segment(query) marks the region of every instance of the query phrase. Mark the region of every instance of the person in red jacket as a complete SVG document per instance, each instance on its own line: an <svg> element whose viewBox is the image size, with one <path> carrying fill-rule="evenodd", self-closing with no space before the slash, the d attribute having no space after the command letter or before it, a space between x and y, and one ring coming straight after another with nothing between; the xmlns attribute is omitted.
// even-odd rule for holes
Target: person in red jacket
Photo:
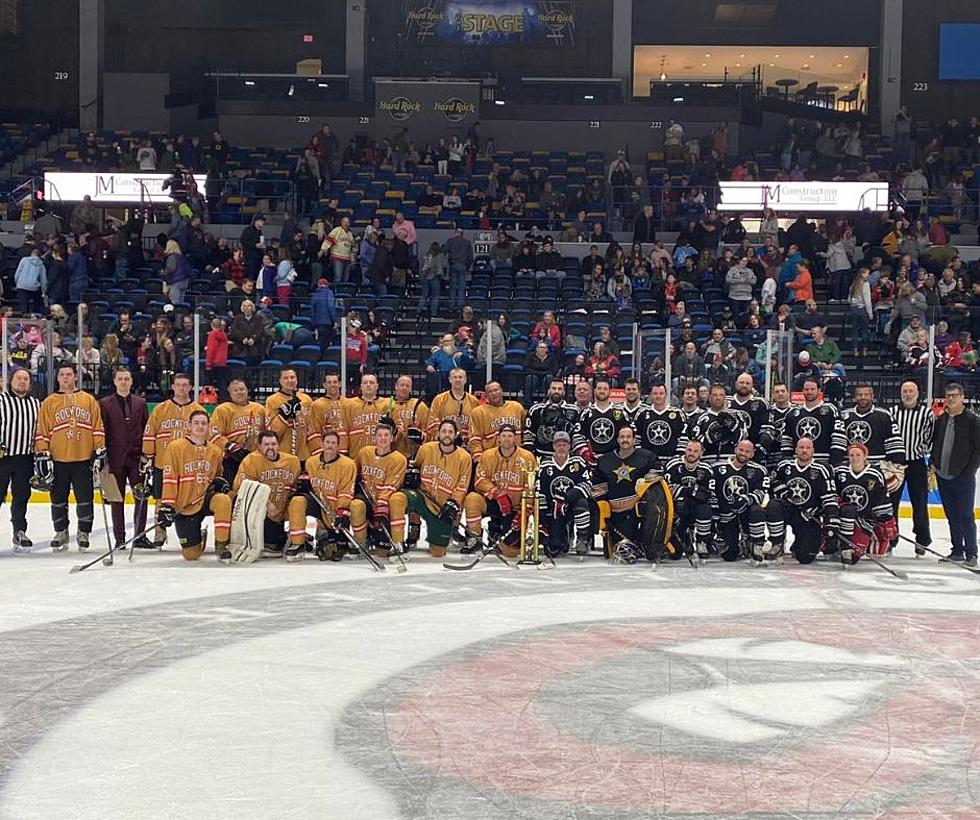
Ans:
<svg viewBox="0 0 980 820"><path fill-rule="evenodd" d="M799 262L797 265L797 273L796 278L786 284L786 288L794 292L795 296L794 300L797 307L805 306L807 301L813 298L813 280L809 269L805 263Z"/></svg>
<svg viewBox="0 0 980 820"><path fill-rule="evenodd" d="M235 248L231 258L221 264L220 271L224 274L226 282L225 287L228 291L241 287L246 271L243 254L241 248Z"/></svg>
<svg viewBox="0 0 980 820"><path fill-rule="evenodd" d="M214 385L220 397L226 398L227 376L227 366L229 355L229 339L225 329L224 320L216 316L211 322L212 329L208 334L205 347L206 358L205 367L210 383Z"/></svg>
<svg viewBox="0 0 980 820"><path fill-rule="evenodd" d="M585 374L590 380L598 376L607 379L611 386L616 386L618 379L621 374L621 369L618 359L610 354L602 342L596 342L593 349L593 354L586 363Z"/></svg>
<svg viewBox="0 0 980 820"><path fill-rule="evenodd" d="M554 313L550 310L544 311L542 320L537 323L532 334L532 338L537 339L541 338L541 329L545 331L551 351L557 354L561 349L561 331L555 319Z"/></svg>
<svg viewBox="0 0 980 820"><path fill-rule="evenodd" d="M360 318L352 317L348 314L348 329L345 341L345 350L347 365L347 388L354 388L359 385L368 360L368 339L366 333L361 330Z"/></svg>

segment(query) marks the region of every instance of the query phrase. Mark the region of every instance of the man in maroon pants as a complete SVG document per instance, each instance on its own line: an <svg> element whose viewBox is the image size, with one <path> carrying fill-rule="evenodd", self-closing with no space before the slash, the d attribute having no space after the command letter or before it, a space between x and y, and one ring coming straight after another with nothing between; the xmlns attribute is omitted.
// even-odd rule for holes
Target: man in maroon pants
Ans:
<svg viewBox="0 0 980 820"><path fill-rule="evenodd" d="M131 373L125 369L119 369L114 375L115 393L105 397L99 401L105 431L109 470L116 480L121 495L125 498L127 481L132 489L141 481L141 459L142 437L148 418L147 402L142 398L131 394L133 381ZM126 541L124 503L111 503L114 540L117 545ZM134 535L143 531L146 526L147 502L137 500L134 515ZM145 537L146 544L136 543L137 547L150 545Z"/></svg>

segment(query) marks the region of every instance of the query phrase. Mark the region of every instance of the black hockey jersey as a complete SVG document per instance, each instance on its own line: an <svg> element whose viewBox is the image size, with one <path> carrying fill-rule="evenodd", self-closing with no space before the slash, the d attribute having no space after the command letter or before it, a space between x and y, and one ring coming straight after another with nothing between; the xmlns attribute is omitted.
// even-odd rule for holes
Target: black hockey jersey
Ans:
<svg viewBox="0 0 980 820"><path fill-rule="evenodd" d="M748 430L744 417L726 409L718 413L710 409L705 411L698 417L690 431L690 438L701 442L703 446L703 459L710 466L723 462L733 455L737 444L748 436Z"/></svg>
<svg viewBox="0 0 980 820"><path fill-rule="evenodd" d="M644 406L631 422L639 440L639 446L655 455L663 468L670 460L683 453L688 441L687 422L679 409L667 407L662 411L658 411L651 406Z"/></svg>
<svg viewBox="0 0 980 820"><path fill-rule="evenodd" d="M834 442L834 448L839 454L838 458L841 462L846 456L847 447L855 443L864 444L868 450L868 461L875 466L885 459L900 464L905 463L904 445L898 428L890 413L883 409L874 406L865 413L860 413L856 407L844 410L841 415L841 424Z"/></svg>
<svg viewBox="0 0 980 820"><path fill-rule="evenodd" d="M771 495L783 503L796 508L808 517L815 517L822 512L830 518L837 519L837 497L832 474L827 466L814 460L804 467L794 458L782 461L777 467L771 478Z"/></svg>
<svg viewBox="0 0 980 820"><path fill-rule="evenodd" d="M620 406L613 405L602 411L593 403L581 413L577 421L572 439L573 451L579 454L588 446L596 459L618 448L617 436L622 428L631 426Z"/></svg>
<svg viewBox="0 0 980 820"><path fill-rule="evenodd" d="M869 465L861 473L856 474L847 466L838 467L834 473L836 493L842 504L852 504L856 509L856 519L875 524L893 518L894 511L886 489L884 477L878 469Z"/></svg>
<svg viewBox="0 0 980 820"><path fill-rule="evenodd" d="M569 490L577 485L587 497L592 494L591 471L583 458L571 455L560 468L553 458L545 459L539 466L537 474L537 486L540 515L552 518L560 517Z"/></svg>
<svg viewBox="0 0 980 820"><path fill-rule="evenodd" d="M729 411L740 416L748 430L748 437L756 446L756 459L762 462L768 454L779 447L779 440L774 436L769 405L764 398L750 396L746 401L740 403L737 397L732 397L728 406Z"/></svg>
<svg viewBox="0 0 980 820"><path fill-rule="evenodd" d="M665 469L664 476L670 488L675 501L679 503L689 500L698 503L707 503L710 499L712 472L711 468L699 460L690 470L683 457L678 457L668 462Z"/></svg>
<svg viewBox="0 0 980 820"><path fill-rule="evenodd" d="M776 456L777 462L782 459L781 452L782 438L785 428L785 424L788 413L794 408L791 404L782 409L774 404L770 406L770 419L769 423L772 431L774 442L774 446L772 451L770 451L770 456Z"/></svg>
<svg viewBox="0 0 980 820"><path fill-rule="evenodd" d="M781 449L785 458L790 459L794 457L796 444L802 437L813 439L815 458L822 463L830 462L832 453L835 458L839 458L839 452L834 447L834 433L839 431L840 417L836 406L821 402L809 409L804 405L797 405L791 408L786 415L781 441Z"/></svg>
<svg viewBox="0 0 980 820"><path fill-rule="evenodd" d="M730 458L722 463L715 465L712 470L710 489L710 499L712 511L722 523L730 521L754 504L762 504L769 487L769 479L768 474L762 465L754 461L749 462L739 469L734 467Z"/></svg>
<svg viewBox="0 0 980 820"><path fill-rule="evenodd" d="M608 500L612 514L633 509L639 499L636 486L637 481L656 469L656 459L652 454L638 447L628 458L622 460L618 450L605 454L598 459L598 464L593 473L592 496L598 498L603 498Z"/></svg>
<svg viewBox="0 0 980 820"><path fill-rule="evenodd" d="M642 401L635 407L630 408L624 400L619 406L629 422L636 429L635 424L636 418L641 412L650 407L651 406Z"/></svg>
<svg viewBox="0 0 980 820"><path fill-rule="evenodd" d="M575 405L564 401L554 402L549 400L534 404L527 413L522 439L524 448L535 454L540 459L552 455L553 451L552 437L555 432L563 431L573 435L579 416L579 410Z"/></svg>

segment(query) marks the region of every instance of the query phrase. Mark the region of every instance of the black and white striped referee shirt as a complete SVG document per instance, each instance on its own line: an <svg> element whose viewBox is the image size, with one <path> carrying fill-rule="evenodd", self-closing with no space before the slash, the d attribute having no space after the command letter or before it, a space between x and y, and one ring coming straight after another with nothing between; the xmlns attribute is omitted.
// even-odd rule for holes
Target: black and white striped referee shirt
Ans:
<svg viewBox="0 0 980 820"><path fill-rule="evenodd" d="M908 461L921 460L930 453L933 437L935 422L935 415L929 406L919 402L913 408L908 408L901 404L891 409L891 415L898 428L905 452L905 456Z"/></svg>
<svg viewBox="0 0 980 820"><path fill-rule="evenodd" d="M34 455L35 451L35 438L40 406L39 400L29 394L22 398L11 392L0 393L0 441L6 449L6 456Z"/></svg>

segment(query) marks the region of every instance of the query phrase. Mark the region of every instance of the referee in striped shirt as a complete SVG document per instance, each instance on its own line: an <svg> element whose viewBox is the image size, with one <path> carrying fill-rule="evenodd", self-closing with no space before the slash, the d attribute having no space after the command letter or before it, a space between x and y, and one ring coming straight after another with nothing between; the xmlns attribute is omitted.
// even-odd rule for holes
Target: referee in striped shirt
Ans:
<svg viewBox="0 0 980 820"><path fill-rule="evenodd" d="M28 551L33 545L27 536L27 506L31 492L29 481L34 471L34 443L40 406L40 402L30 394L31 378L27 370L16 368L10 375L10 390L0 394L0 506L5 500L9 485L12 492L11 520L14 533L13 542L15 551Z"/></svg>
<svg viewBox="0 0 980 820"><path fill-rule="evenodd" d="M928 404L920 402L919 389L914 380L905 380L900 388L901 403L890 412L899 431L907 460L904 481L891 496L893 507L897 519L903 487L907 485L913 513L913 526L916 543L927 547L931 545L930 523L928 505L928 477L926 459L931 450L935 421L935 416ZM916 555L925 555L924 551L916 548Z"/></svg>

